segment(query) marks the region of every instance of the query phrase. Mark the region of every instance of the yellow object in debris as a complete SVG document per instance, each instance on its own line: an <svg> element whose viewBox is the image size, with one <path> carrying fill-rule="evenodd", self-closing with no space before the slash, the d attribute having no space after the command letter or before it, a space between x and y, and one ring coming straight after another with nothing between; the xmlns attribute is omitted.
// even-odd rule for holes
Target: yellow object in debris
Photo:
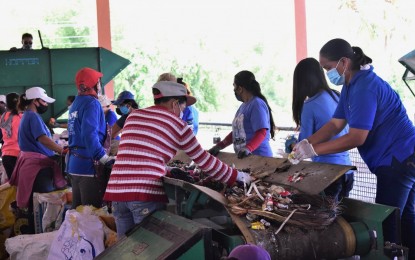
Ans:
<svg viewBox="0 0 415 260"><path fill-rule="evenodd" d="M258 221L254 222L251 223L251 228L257 230L263 230L265 229L265 225L262 223Z"/></svg>
<svg viewBox="0 0 415 260"><path fill-rule="evenodd" d="M295 154L296 153L292 152L288 155L288 161L289 159L290 163L294 164L294 165L299 163L300 162L297 158L296 160Z"/></svg>

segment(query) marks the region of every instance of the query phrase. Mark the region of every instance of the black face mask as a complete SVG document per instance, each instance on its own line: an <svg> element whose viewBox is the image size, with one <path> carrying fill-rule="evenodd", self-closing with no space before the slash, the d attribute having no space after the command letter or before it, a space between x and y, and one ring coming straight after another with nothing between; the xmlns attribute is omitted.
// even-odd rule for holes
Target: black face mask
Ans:
<svg viewBox="0 0 415 260"><path fill-rule="evenodd" d="M36 107L37 111L37 113L41 114L45 113L48 109L48 108L47 104L46 106L42 104L39 103L39 106Z"/></svg>
<svg viewBox="0 0 415 260"><path fill-rule="evenodd" d="M115 110L115 112L119 115L124 115L120 112L122 111L117 107Z"/></svg>
<svg viewBox="0 0 415 260"><path fill-rule="evenodd" d="M6 113L6 107L1 105L0 106L0 115L4 113L5 111Z"/></svg>
<svg viewBox="0 0 415 260"><path fill-rule="evenodd" d="M243 101L240 95L237 94L236 91L234 91L235 97L238 101L243 102Z"/></svg>

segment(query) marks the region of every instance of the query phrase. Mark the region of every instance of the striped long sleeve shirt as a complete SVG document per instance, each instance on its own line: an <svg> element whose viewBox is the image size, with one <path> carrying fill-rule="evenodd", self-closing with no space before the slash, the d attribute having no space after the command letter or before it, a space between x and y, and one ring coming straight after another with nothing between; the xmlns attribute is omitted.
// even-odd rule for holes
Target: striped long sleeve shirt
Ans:
<svg viewBox="0 0 415 260"><path fill-rule="evenodd" d="M124 126L116 161L113 167L104 198L104 200L111 201L156 201L167 202L168 200L163 187L162 178L166 173L166 164L174 157L178 150L182 150L207 174L219 181L230 184L235 182L237 175L237 170L232 168L210 154L203 149L197 140L192 131L185 122L162 106L156 106L135 110L129 115Z"/></svg>

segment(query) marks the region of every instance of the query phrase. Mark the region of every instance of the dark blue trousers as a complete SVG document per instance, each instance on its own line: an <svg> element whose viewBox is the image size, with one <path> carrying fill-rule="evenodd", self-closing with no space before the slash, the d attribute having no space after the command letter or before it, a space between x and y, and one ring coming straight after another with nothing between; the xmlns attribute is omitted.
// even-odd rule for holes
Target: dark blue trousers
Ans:
<svg viewBox="0 0 415 260"><path fill-rule="evenodd" d="M377 186L376 203L392 206L400 208L402 237L402 244L410 249L409 252L409 259L415 259L415 155L412 155L402 162L398 162L397 160L393 159L391 166L386 166L378 167L375 172L377 179ZM386 222L384 233L385 241L388 241L398 243L400 242L397 236L397 231L399 227L397 227L395 222L390 220Z"/></svg>

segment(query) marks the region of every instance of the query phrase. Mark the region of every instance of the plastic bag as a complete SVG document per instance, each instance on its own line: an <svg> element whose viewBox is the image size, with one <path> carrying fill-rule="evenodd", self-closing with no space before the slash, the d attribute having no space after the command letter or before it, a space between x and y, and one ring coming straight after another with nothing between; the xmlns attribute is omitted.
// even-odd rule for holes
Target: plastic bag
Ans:
<svg viewBox="0 0 415 260"><path fill-rule="evenodd" d="M3 163L0 163L0 174L1 172L0 184L4 184L4 183L8 182L9 179L8 178L6 172L4 168Z"/></svg>
<svg viewBox="0 0 415 260"><path fill-rule="evenodd" d="M15 201L16 197L16 187L12 186L0 192L0 229L2 229L13 226L15 222L15 216L11 210L10 207L11 202Z"/></svg>
<svg viewBox="0 0 415 260"><path fill-rule="evenodd" d="M54 239L58 231L53 231L55 232L50 232L41 234L27 235L21 235L6 239L5 245L6 249L10 256L10 260L20 260L24 259L39 260L44 260L48 256L52 242Z"/></svg>
<svg viewBox="0 0 415 260"><path fill-rule="evenodd" d="M85 208L82 213L75 210L69 210L66 212L65 219L58 231L58 233L53 242L47 259L51 260L60 259L82 260L91 259L91 260L100 254L101 252L105 250L104 243L104 236L103 225L97 216L93 214L91 209Z"/></svg>
<svg viewBox="0 0 415 260"><path fill-rule="evenodd" d="M36 233L40 233L53 231L59 229L62 222L63 217L63 213L65 209L66 200L66 196L67 190L61 190L48 193L34 193L33 197L34 201L34 210L36 218L35 221L40 217L41 219L41 230L36 230ZM37 216L36 212L40 212L40 205L42 205L43 216ZM39 228L39 223L35 223L35 226Z"/></svg>

